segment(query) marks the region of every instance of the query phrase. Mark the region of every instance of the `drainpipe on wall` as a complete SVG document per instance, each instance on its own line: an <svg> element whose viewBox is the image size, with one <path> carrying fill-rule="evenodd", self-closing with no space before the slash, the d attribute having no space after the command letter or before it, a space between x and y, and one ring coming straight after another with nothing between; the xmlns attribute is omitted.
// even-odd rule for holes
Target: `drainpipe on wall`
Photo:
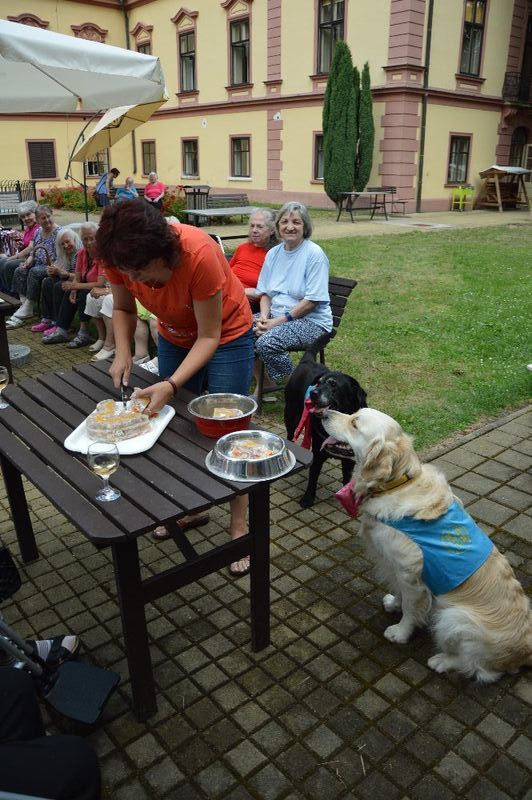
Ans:
<svg viewBox="0 0 532 800"><path fill-rule="evenodd" d="M429 75L431 48L432 26L433 16L434 0L429 0L427 18L427 30L425 48L424 77L423 80L423 93L421 105L421 116L420 137L416 199L416 211L418 214L421 210L425 145L426 122L427 118L428 95Z"/></svg>
<svg viewBox="0 0 532 800"><path fill-rule="evenodd" d="M126 0L120 0L120 3L124 19L125 33L126 49L130 50L129 20L127 10L125 4ZM137 173L136 141L135 133L133 130L131 133L132 158L133 168L133 174Z"/></svg>

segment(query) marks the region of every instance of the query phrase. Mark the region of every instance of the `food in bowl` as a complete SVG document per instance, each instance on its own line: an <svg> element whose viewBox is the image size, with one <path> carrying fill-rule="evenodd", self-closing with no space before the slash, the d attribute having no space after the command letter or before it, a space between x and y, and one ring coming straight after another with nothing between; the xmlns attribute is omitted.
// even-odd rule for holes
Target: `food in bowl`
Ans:
<svg viewBox="0 0 532 800"><path fill-rule="evenodd" d="M86 421L86 429L88 437L91 441L118 442L148 433L151 429L149 416L144 411L149 402L148 398L139 398L134 400L130 400L125 403L110 399L106 399L98 403L95 410L89 416Z"/></svg>
<svg viewBox="0 0 532 800"><path fill-rule="evenodd" d="M227 408L219 407L214 409L212 417L215 419L230 419L240 417L243 415L243 410L236 408Z"/></svg>
<svg viewBox="0 0 532 800"><path fill-rule="evenodd" d="M233 458L250 459L260 459L269 457L275 454L276 451L266 445L251 439L245 439L235 444L228 450L227 455Z"/></svg>

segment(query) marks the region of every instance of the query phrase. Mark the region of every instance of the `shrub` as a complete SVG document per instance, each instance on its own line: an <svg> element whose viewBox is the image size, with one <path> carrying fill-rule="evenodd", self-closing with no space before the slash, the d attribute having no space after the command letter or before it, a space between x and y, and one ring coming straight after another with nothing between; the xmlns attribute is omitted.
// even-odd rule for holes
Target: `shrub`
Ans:
<svg viewBox="0 0 532 800"><path fill-rule="evenodd" d="M62 189L58 187L51 187L50 189L39 189L39 203L46 204L53 208L63 208L75 211L85 211L85 199L83 191L81 187ZM98 209L92 195L92 189L89 188L87 194L87 209L91 212L97 212Z"/></svg>

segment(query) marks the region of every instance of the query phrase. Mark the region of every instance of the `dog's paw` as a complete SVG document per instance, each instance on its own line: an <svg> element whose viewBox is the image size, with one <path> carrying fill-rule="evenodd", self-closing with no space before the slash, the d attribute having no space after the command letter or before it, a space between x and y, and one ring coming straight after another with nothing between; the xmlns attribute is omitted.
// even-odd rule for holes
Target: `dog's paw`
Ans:
<svg viewBox="0 0 532 800"><path fill-rule="evenodd" d="M451 660L445 653L441 652L436 654L427 660L427 666L431 669L439 673L448 672L452 667Z"/></svg>
<svg viewBox="0 0 532 800"><path fill-rule="evenodd" d="M401 644L407 643L412 633L412 629L410 626L406 626L399 622L398 624L390 626L384 631L384 636L390 641Z"/></svg>
<svg viewBox="0 0 532 800"><path fill-rule="evenodd" d="M397 612L401 610L401 604L395 596L391 594L387 594L382 598L382 602L385 612L390 613Z"/></svg>
<svg viewBox="0 0 532 800"><path fill-rule="evenodd" d="M300 499L299 503L302 508L309 508L314 504L315 500L315 495L312 495L304 494Z"/></svg>

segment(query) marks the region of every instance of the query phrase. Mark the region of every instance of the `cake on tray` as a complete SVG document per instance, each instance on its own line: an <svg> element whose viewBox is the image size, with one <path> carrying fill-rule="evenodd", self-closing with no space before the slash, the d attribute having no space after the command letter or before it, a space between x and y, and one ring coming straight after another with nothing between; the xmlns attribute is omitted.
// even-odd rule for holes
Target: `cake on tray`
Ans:
<svg viewBox="0 0 532 800"><path fill-rule="evenodd" d="M125 403L108 399L102 401L98 403L95 410L89 416L86 421L86 428L89 439L93 441L112 442L118 442L148 433L151 429L149 416L143 412L148 402L147 398L130 400Z"/></svg>

